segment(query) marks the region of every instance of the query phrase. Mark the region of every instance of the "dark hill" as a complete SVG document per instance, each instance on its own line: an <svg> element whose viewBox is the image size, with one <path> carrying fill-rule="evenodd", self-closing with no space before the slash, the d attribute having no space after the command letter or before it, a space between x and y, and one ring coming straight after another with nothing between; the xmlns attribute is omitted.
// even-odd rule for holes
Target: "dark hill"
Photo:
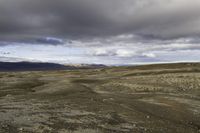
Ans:
<svg viewBox="0 0 200 133"><path fill-rule="evenodd" d="M75 69L75 67L71 66L65 66L60 64L50 63L46 63L30 62L0 62L0 71L37 71L52 70L68 70Z"/></svg>

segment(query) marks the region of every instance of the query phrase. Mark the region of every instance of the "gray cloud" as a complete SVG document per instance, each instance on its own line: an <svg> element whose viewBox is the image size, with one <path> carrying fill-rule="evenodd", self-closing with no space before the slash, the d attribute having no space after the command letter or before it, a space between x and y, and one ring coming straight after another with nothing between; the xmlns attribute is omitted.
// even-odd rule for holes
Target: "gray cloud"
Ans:
<svg viewBox="0 0 200 133"><path fill-rule="evenodd" d="M144 40L153 40L162 39L169 40L184 37L198 38L200 35L200 1L198 0L156 0L0 0L0 40L20 40L40 37L53 36L72 39L88 39L101 38L106 39L109 37L123 35L132 35L140 37Z"/></svg>
<svg viewBox="0 0 200 133"><path fill-rule="evenodd" d="M3 62L20 62L24 61L35 62L40 62L37 60L32 60L24 58L20 58L10 57L0 56L0 61Z"/></svg>
<svg viewBox="0 0 200 133"><path fill-rule="evenodd" d="M35 43L46 44L50 44L55 45L64 44L64 41L61 39L53 37L47 37L45 38L41 38L37 39Z"/></svg>

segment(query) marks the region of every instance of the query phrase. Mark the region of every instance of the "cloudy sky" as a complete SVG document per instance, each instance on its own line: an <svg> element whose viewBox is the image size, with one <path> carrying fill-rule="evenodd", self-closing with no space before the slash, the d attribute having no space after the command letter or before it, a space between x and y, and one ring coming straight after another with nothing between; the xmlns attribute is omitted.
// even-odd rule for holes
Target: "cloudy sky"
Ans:
<svg viewBox="0 0 200 133"><path fill-rule="evenodd" d="M63 63L91 63L115 65L172 62L200 61L200 0L0 0L0 61L37 61Z"/></svg>

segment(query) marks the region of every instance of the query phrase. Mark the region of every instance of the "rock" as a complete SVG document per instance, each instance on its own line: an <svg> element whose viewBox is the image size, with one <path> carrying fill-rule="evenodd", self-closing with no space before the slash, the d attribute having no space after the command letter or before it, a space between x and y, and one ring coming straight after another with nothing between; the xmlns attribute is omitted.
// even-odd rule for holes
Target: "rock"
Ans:
<svg viewBox="0 0 200 133"><path fill-rule="evenodd" d="M25 129L23 128L19 128L19 131L23 131Z"/></svg>

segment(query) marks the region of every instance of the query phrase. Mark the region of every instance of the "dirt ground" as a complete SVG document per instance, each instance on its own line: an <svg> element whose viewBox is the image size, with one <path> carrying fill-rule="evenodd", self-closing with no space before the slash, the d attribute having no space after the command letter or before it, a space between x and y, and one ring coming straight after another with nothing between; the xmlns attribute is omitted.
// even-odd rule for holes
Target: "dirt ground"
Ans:
<svg viewBox="0 0 200 133"><path fill-rule="evenodd" d="M0 72L0 133L200 133L200 64L185 63L183 64L152 65L133 67L112 67L97 69L62 71L49 71L27 72Z"/></svg>

